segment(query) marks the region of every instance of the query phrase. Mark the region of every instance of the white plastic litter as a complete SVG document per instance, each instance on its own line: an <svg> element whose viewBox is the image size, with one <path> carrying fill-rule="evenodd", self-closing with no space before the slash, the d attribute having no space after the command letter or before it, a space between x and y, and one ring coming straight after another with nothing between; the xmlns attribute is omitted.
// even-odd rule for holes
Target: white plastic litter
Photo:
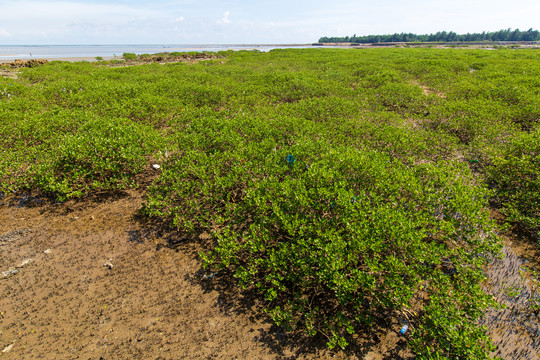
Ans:
<svg viewBox="0 0 540 360"><path fill-rule="evenodd" d="M31 259L27 259L23 261L16 267L21 268L33 262L35 260Z"/></svg>
<svg viewBox="0 0 540 360"><path fill-rule="evenodd" d="M2 273L2 277L3 279L8 278L18 273L18 270L15 268L10 268L6 271L3 271Z"/></svg>
<svg viewBox="0 0 540 360"><path fill-rule="evenodd" d="M12 344L6 347L2 350L2 353L6 353L10 351L11 351L15 344Z"/></svg>

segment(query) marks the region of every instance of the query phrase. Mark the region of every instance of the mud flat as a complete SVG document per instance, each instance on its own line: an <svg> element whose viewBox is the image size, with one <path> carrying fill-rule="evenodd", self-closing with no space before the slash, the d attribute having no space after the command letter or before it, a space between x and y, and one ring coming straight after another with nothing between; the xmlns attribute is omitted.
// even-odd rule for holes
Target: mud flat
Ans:
<svg viewBox="0 0 540 360"><path fill-rule="evenodd" d="M362 359L407 358L403 350L404 338L395 333L374 332L371 338L346 351L334 352L327 350L324 339L312 339L285 333L271 324L257 307L257 303L243 298L233 286L202 271L198 255L205 240L172 239L168 235L135 219L144 194L133 190L78 202L71 201L61 205L44 204L40 199L13 200L0 206L0 275L15 270L5 277L0 276L0 352L1 359L101 359L207 359Z"/></svg>
<svg viewBox="0 0 540 360"><path fill-rule="evenodd" d="M523 255L537 252L533 247L528 249L516 246L508 238L502 252L504 257L494 260L487 272L489 280L486 290L491 292L502 306L500 309L490 309L481 323L486 326L491 337L497 348L493 355L506 359L533 359L540 358L540 324L538 311L530 306L535 303L540 301L540 295L538 291L536 282L528 277L524 269L529 261L523 258Z"/></svg>

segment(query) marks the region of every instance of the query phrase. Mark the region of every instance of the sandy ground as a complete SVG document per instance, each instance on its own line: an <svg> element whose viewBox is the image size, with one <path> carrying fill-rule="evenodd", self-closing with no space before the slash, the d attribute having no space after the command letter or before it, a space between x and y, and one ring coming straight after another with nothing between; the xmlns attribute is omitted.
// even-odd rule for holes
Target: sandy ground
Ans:
<svg viewBox="0 0 540 360"><path fill-rule="evenodd" d="M204 238L192 240L176 238L174 233L163 233L155 226L138 221L137 212L143 200L143 191L134 190L115 194L106 194L82 201L72 201L62 204L40 204L31 199L3 200L0 207L0 359L283 359L393 359L408 358L402 349L407 338L398 335L399 324L389 324L388 329L376 329L345 351L328 351L322 338L306 338L294 333L286 334L269 322L257 301L244 297L231 281L217 276L210 279L202 269L198 254L203 248Z"/></svg>

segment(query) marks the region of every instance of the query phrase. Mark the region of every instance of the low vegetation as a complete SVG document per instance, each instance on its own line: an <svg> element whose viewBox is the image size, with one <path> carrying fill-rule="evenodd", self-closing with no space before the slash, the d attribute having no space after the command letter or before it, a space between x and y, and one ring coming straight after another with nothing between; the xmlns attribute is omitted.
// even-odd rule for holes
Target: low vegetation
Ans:
<svg viewBox="0 0 540 360"><path fill-rule="evenodd" d="M491 342L477 322L485 308L496 305L492 297L482 291L483 268L498 251L499 241L488 208L499 207L509 222L537 240L540 224L538 208L539 180L540 67L537 50L369 49L302 49L262 53L246 51L206 54L205 61L113 67L106 61L94 63L55 62L23 70L17 79L0 78L0 196L28 194L44 196L60 201L101 191L137 187L136 176L157 161L162 169L149 190L141 212L166 222L182 236L210 233L213 247L202 255L205 267L234 276L240 288L259 295L270 318L281 327L322 335L330 347L344 347L373 323L383 324L401 314L409 314L408 344L420 359L488 359ZM124 60L144 62L145 56L124 54Z"/></svg>
<svg viewBox="0 0 540 360"><path fill-rule="evenodd" d="M208 52L199 52L194 51L190 52L167 52L152 54L146 54L124 53L122 56L123 60L129 63L138 62L167 62L190 61L197 60L214 59L223 55L218 56L216 53Z"/></svg>

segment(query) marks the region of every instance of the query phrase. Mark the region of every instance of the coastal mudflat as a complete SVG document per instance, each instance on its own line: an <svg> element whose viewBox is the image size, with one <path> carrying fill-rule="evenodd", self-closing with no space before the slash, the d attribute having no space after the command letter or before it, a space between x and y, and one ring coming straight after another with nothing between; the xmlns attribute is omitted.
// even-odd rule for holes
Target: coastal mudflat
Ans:
<svg viewBox="0 0 540 360"><path fill-rule="evenodd" d="M405 341L396 334L372 334L373 338L361 347L335 353L326 349L324 338L309 339L293 334L286 334L271 324L257 306L257 302L242 297L232 284L224 284L202 270L198 255L202 240L176 239L176 244L171 245L171 235L136 219L143 197L142 191L131 190L126 192L109 193L89 199L58 204L46 204L37 199L13 199L0 207L0 349L2 359L179 359L183 358L196 359L359 359L381 359L399 355L398 347Z"/></svg>

